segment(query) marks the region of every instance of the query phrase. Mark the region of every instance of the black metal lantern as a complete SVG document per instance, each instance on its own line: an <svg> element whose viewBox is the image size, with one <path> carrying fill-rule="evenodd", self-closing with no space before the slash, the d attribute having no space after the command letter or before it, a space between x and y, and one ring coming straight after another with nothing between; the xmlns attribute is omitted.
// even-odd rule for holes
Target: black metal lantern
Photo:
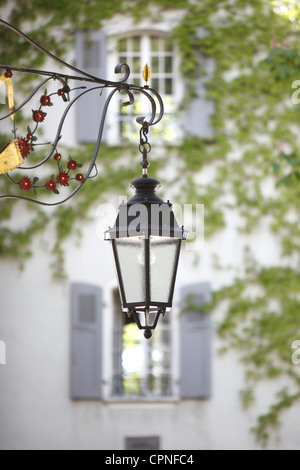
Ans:
<svg viewBox="0 0 300 470"><path fill-rule="evenodd" d="M131 68L125 63L118 64L115 69L116 74L124 73L124 77L118 81L111 81L92 75L69 64L56 57L12 25L0 19L0 25L10 29L46 56L73 71L76 75L13 66L0 63L0 68L5 70L0 79L0 85L6 82L9 99L9 114L0 117L0 121L10 118L14 122L13 131L15 139L0 152L0 173L5 174L20 190L27 191L45 188L57 195L56 185L68 186L69 179L78 181L78 185L64 198L55 202L39 200L31 197L9 194L0 195L0 199L6 198L19 199L45 206L55 206L64 203L76 194L89 178L97 177L96 161L100 148L106 116L110 102L117 92L121 92L129 98L121 106L133 106L135 101L134 93L141 93L150 103L151 113L148 120L142 116L136 118L137 123L141 125L139 149L143 156L142 166L144 175L130 183L137 193L128 202L121 205L114 227L105 232L105 239L111 240L115 261L123 309L128 311L129 316L133 316L139 328L145 330L145 337L150 339L161 314L165 315L166 311L171 308L181 245L181 241L187 238L187 233L183 227L179 227L172 210L172 204L165 202L154 193L160 186L159 181L148 177L147 170L149 165L147 156L151 149L147 136L149 128L160 122L164 114L164 107L162 99L158 92L148 86L151 74L148 64L144 67L142 74L146 83L144 87L128 83ZM67 115L75 103L91 92L98 90L100 99L105 88L112 89L104 104L95 148L85 175L80 173L70 179L69 172L80 165L72 160L68 162L68 172L63 170L62 164L58 165L58 175L49 179L43 184L37 183L39 177L15 179L8 173L16 168L26 171L39 168L53 157L59 163L61 156L56 148L62 136L62 131ZM16 136L15 116L39 91L48 81L60 81L60 88L52 94L62 98L64 102L69 102L59 122L55 138L47 155L40 161L30 166L23 166L23 157L28 156L34 145L50 145L48 144L33 144L37 138L34 134L47 114L42 111L42 107L52 104L46 90L40 99L39 109L33 111L34 131L28 133L26 138ZM13 71L38 75L46 77L18 107L14 106L12 77ZM72 89L68 86L69 81L79 81L94 84L90 87L76 87ZM70 100L70 91L85 89ZM142 326L140 315L145 314L145 322ZM96 174L92 176L94 169Z"/></svg>
<svg viewBox="0 0 300 470"><path fill-rule="evenodd" d="M135 189L136 193L128 202L120 205L119 212L114 227L105 232L105 240L111 240L123 309L128 311L128 315L133 317L139 328L145 330L144 334L147 339L151 337L161 314L165 315L166 311L172 307L172 303L178 264L182 240L187 239L187 233L183 227L179 227L169 201L165 202L154 193L160 186L159 181L148 177L145 170L143 177L135 180L131 183L131 187ZM146 318L143 326L140 318L142 313Z"/></svg>

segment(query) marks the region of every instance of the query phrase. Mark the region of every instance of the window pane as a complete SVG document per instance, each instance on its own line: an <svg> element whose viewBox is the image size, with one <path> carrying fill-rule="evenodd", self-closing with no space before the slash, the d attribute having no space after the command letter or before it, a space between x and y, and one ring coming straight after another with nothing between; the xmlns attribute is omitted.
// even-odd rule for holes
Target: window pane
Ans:
<svg viewBox="0 0 300 470"><path fill-rule="evenodd" d="M173 93L173 80L170 78L169 78L165 80L165 93L168 95L172 95Z"/></svg>
<svg viewBox="0 0 300 470"><path fill-rule="evenodd" d="M165 51L168 52L173 52L174 50L174 43L172 39L169 39L165 40Z"/></svg>
<svg viewBox="0 0 300 470"><path fill-rule="evenodd" d="M140 52L140 37L134 37L132 40L133 53L134 52Z"/></svg>
<svg viewBox="0 0 300 470"><path fill-rule="evenodd" d="M152 80L151 78L151 87L157 91L159 92L159 80L157 78L153 78Z"/></svg>
<svg viewBox="0 0 300 470"><path fill-rule="evenodd" d="M154 74L158 74L159 72L159 58L157 57L152 57L151 67L153 75Z"/></svg>
<svg viewBox="0 0 300 470"><path fill-rule="evenodd" d="M118 52L126 52L127 50L127 40L125 39L118 41Z"/></svg>
<svg viewBox="0 0 300 470"><path fill-rule="evenodd" d="M158 52L159 50L159 38L155 37L151 37L151 48L152 52Z"/></svg>
<svg viewBox="0 0 300 470"><path fill-rule="evenodd" d="M140 74L141 73L140 58L136 57L134 57L133 60L133 68L132 72L136 74Z"/></svg>
<svg viewBox="0 0 300 470"><path fill-rule="evenodd" d="M123 333L122 367L123 373L123 389L125 395L141 395L142 391L141 384L142 373L144 360L144 355L143 346L141 342L141 335L135 323L131 323L124 326Z"/></svg>
<svg viewBox="0 0 300 470"><path fill-rule="evenodd" d="M172 73L173 71L173 58L171 57L165 57L165 73Z"/></svg>

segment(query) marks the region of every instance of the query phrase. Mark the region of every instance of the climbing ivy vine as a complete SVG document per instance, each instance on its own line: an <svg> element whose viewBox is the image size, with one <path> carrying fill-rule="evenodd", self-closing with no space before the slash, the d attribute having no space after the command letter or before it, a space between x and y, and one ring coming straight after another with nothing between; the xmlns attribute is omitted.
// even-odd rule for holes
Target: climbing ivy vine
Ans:
<svg viewBox="0 0 300 470"><path fill-rule="evenodd" d="M96 0L85 2L81 0L50 1L28 0L0 0L0 8L11 8L9 21L21 29L30 27L30 36L59 56L63 56L74 40L74 32L79 29L98 29L103 22L118 13L133 15L138 22L146 14L155 18L165 10L178 9L184 11L183 18L172 33L178 44L181 56L181 72L186 84L186 96L191 99L196 95L196 81L203 71L203 56L215 59L216 68L213 78L206 83L207 95L214 103L215 109L212 121L215 136L211 139L187 138L179 147L167 149L167 160L152 166L152 174L163 176L164 165L175 156L180 160L181 176L173 181L184 201L206 204L206 238L225 229L232 214L239 217L241 234L250 234L261 224L267 224L270 234L276 240L281 251L281 259L271 266L263 266L249 247L245 247L245 272L239 272L232 284L216 292L213 308L217 311L222 304L226 304L226 315L218 327L225 346L237 349L245 366L245 389L240 392L244 406L250 406L255 399L256 385L262 381L271 381L279 378L286 384L279 389L268 410L258 418L253 431L261 444L267 445L272 428L279 426L281 413L300 399L300 383L299 370L291 362L291 345L295 339L300 339L299 307L300 277L300 184L289 184L299 180L300 170L299 139L300 107L291 103L291 83L297 76L299 65L300 38L299 33L299 12L291 0L283 2L286 10L278 9L281 1L241 0L203 0L199 2L175 0L153 0L149 2L134 0L107 2ZM56 239L53 245L55 276L61 276L63 272L63 254L62 243L87 217L92 205L103 200L109 190L125 187L136 174L135 165L119 166L117 173L111 163L119 161L120 149L103 146L101 154L103 171L100 185L88 181L88 190L80 192L71 205L59 208L52 217L56 226ZM22 259L29 256L32 237L47 227L48 222L43 211L32 207L33 216L27 228L16 232L8 227L15 202L1 202L0 256ZM1 61L41 66L43 58L10 32L1 29ZM200 184L197 175L213 166L215 170L214 180L208 184ZM72 157L82 162L92 149L88 146L72 151ZM1 192L6 189L7 181L1 177ZM289 67L282 65L283 56L289 58ZM271 189L266 192L266 182Z"/></svg>

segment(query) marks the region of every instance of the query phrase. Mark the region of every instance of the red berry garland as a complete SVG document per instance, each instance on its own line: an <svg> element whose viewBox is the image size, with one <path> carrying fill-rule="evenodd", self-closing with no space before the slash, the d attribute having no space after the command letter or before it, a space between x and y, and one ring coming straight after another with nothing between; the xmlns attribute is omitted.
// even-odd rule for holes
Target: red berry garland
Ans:
<svg viewBox="0 0 300 470"><path fill-rule="evenodd" d="M19 184L21 189L25 191L30 191L32 187L32 183L29 177L24 177L20 180Z"/></svg>
<svg viewBox="0 0 300 470"><path fill-rule="evenodd" d="M75 170L77 167L77 162L73 160L72 160L68 162L68 169L71 170Z"/></svg>
<svg viewBox="0 0 300 470"><path fill-rule="evenodd" d="M68 186L69 178L70 178L68 174L64 171L61 171L57 177L57 182L62 186Z"/></svg>
<svg viewBox="0 0 300 470"><path fill-rule="evenodd" d="M40 110L34 110L33 113L32 117L33 121L37 122L38 123L43 122L47 114Z"/></svg>
<svg viewBox="0 0 300 470"><path fill-rule="evenodd" d="M44 106L51 106L52 102L51 104L51 100L49 96L43 95L40 100L41 105Z"/></svg>
<svg viewBox="0 0 300 470"><path fill-rule="evenodd" d="M80 182L83 181L84 177L83 174L79 173L76 175L76 180Z"/></svg>
<svg viewBox="0 0 300 470"><path fill-rule="evenodd" d="M22 137L18 139L18 144L22 157L24 158L28 157L31 151L31 146L27 139L26 139Z"/></svg>
<svg viewBox="0 0 300 470"><path fill-rule="evenodd" d="M69 185L69 180L76 180L77 182L81 182L85 179L83 173L78 173L73 177L70 176L70 171L75 171L82 167L83 165L74 160L69 155L69 160L66 164L67 168L65 172L61 163L62 157L56 148L52 159L57 162L58 170L58 174L55 178L54 174L43 184L37 184L40 178L36 177L32 180L27 177L22 177L18 183L21 190L27 192L32 189L35 195L37 194L36 189L45 187L49 191L59 194L57 187L59 185L64 187ZM27 158L34 149L35 143L38 139L35 134L39 126L36 125L33 132L28 126L26 137L17 138L18 145L21 154L23 158ZM52 106L51 97L47 94L47 90L45 90L44 95L40 97L40 106L37 110L32 109L32 118L35 123L42 123L47 115L42 109L41 107ZM69 87L65 86L57 91L57 95L63 98L64 102L69 98L65 95L71 91ZM13 74L8 68L5 73L6 78L10 78Z"/></svg>
<svg viewBox="0 0 300 470"><path fill-rule="evenodd" d="M48 190L53 191L56 189L56 183L53 179L49 179L46 183L46 187Z"/></svg>

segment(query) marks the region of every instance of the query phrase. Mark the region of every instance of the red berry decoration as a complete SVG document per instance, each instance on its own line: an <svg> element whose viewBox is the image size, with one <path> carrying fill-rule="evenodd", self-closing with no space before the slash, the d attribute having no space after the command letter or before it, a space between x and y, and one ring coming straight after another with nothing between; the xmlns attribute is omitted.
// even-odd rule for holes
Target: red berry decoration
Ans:
<svg viewBox="0 0 300 470"><path fill-rule="evenodd" d="M49 96L43 95L40 100L40 102L42 105L43 106L51 106L51 100Z"/></svg>
<svg viewBox="0 0 300 470"><path fill-rule="evenodd" d="M8 69L5 73L6 74L4 74L6 78L11 78L13 75L12 71Z"/></svg>
<svg viewBox="0 0 300 470"><path fill-rule="evenodd" d="M46 183L46 187L48 190L53 191L56 189L56 183L53 179L49 179Z"/></svg>
<svg viewBox="0 0 300 470"><path fill-rule="evenodd" d="M68 186L69 178L70 178L68 174L66 172L62 171L62 173L61 171L57 177L57 182L62 186Z"/></svg>
<svg viewBox="0 0 300 470"><path fill-rule="evenodd" d="M76 175L76 180L81 182L81 180L82 182L84 178L83 174L79 173Z"/></svg>
<svg viewBox="0 0 300 470"><path fill-rule="evenodd" d="M53 158L54 158L55 161L60 161L62 157L60 153L56 153Z"/></svg>
<svg viewBox="0 0 300 470"><path fill-rule="evenodd" d="M22 137L18 139L18 144L22 157L25 158L29 156L31 151L31 146L28 140Z"/></svg>
<svg viewBox="0 0 300 470"><path fill-rule="evenodd" d="M46 116L46 112L45 114L44 112L40 110L37 110L33 111L32 119L34 119L32 120L38 123L43 122Z"/></svg>
<svg viewBox="0 0 300 470"><path fill-rule="evenodd" d="M77 162L73 160L72 160L68 162L68 169L71 170L75 170L77 167Z"/></svg>
<svg viewBox="0 0 300 470"><path fill-rule="evenodd" d="M25 191L30 191L32 187L32 183L29 177L24 177L20 180L19 184L21 189Z"/></svg>

